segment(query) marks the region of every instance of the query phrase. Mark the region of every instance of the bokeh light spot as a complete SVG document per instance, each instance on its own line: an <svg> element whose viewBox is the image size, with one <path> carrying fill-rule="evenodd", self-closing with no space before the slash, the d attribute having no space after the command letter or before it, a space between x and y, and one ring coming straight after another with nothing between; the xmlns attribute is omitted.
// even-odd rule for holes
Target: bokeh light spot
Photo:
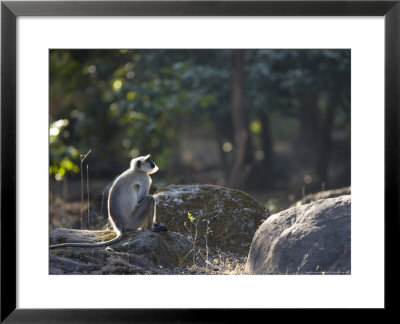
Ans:
<svg viewBox="0 0 400 324"><path fill-rule="evenodd" d="M118 79L116 80L114 80L112 84L113 90L115 91L119 91L122 87L123 83L122 80Z"/></svg>
<svg viewBox="0 0 400 324"><path fill-rule="evenodd" d="M231 152L233 148L233 146L231 142L225 142L224 144L223 142L222 148L224 152Z"/></svg>

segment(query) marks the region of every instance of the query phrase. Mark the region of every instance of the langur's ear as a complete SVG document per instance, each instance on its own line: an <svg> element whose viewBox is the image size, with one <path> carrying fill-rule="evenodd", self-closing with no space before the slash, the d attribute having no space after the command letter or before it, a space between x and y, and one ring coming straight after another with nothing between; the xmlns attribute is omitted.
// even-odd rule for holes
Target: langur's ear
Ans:
<svg viewBox="0 0 400 324"><path fill-rule="evenodd" d="M143 158L146 160L150 159L151 155L149 154Z"/></svg>
<svg viewBox="0 0 400 324"><path fill-rule="evenodd" d="M141 166L141 161L137 161L137 165L136 163L137 168L140 168Z"/></svg>

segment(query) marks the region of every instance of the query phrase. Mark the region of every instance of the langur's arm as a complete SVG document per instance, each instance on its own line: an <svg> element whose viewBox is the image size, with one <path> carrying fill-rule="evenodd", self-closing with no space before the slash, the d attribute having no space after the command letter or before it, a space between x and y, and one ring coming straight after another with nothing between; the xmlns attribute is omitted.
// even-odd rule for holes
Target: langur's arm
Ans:
<svg viewBox="0 0 400 324"><path fill-rule="evenodd" d="M144 199L148 196L148 191L149 191L146 187L146 186L142 184L142 185L139 186L137 193L137 200L138 204Z"/></svg>

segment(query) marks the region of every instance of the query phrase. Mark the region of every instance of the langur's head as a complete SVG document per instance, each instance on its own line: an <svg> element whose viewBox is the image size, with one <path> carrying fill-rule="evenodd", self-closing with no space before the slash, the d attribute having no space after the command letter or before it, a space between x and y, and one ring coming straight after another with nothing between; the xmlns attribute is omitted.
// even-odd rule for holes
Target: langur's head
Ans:
<svg viewBox="0 0 400 324"><path fill-rule="evenodd" d="M131 160L130 165L131 169L139 170L147 174L152 174L159 170L158 169L158 168L155 164L150 158L150 154L146 156L141 156Z"/></svg>

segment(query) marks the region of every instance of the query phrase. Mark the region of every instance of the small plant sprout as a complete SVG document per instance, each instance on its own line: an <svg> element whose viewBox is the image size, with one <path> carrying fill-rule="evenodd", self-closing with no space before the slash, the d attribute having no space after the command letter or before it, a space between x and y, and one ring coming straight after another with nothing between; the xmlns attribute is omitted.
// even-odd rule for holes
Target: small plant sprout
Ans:
<svg viewBox="0 0 400 324"><path fill-rule="evenodd" d="M190 222L190 226L188 227L185 221L184 224L185 227L188 231L189 232L188 239L191 240L192 244L193 258L193 265L195 265L196 261L196 245L198 229L198 224L199 220L196 221L196 218L189 212L187 212L187 216ZM192 227L192 223L194 226L194 232L193 234Z"/></svg>
<svg viewBox="0 0 400 324"><path fill-rule="evenodd" d="M189 211L187 214L188 215L188 219L189 219L192 224L195 219Z"/></svg>
<svg viewBox="0 0 400 324"><path fill-rule="evenodd" d="M205 263L207 267L211 266L212 264L209 259L210 257L210 253L208 245L208 236L212 231L209 226L210 220L206 219L202 219L202 213L203 212L199 211L199 216L195 217L189 212L186 213L187 220L183 224L186 229L188 233L187 238L192 244L192 247L185 257L191 253L193 253L193 266L196 266L198 262L204 259ZM205 223L206 228L203 236L203 232L201 237L204 237L205 241L205 251L200 247L196 246L199 236L199 231L198 226L200 222ZM205 254L202 253L205 252Z"/></svg>

